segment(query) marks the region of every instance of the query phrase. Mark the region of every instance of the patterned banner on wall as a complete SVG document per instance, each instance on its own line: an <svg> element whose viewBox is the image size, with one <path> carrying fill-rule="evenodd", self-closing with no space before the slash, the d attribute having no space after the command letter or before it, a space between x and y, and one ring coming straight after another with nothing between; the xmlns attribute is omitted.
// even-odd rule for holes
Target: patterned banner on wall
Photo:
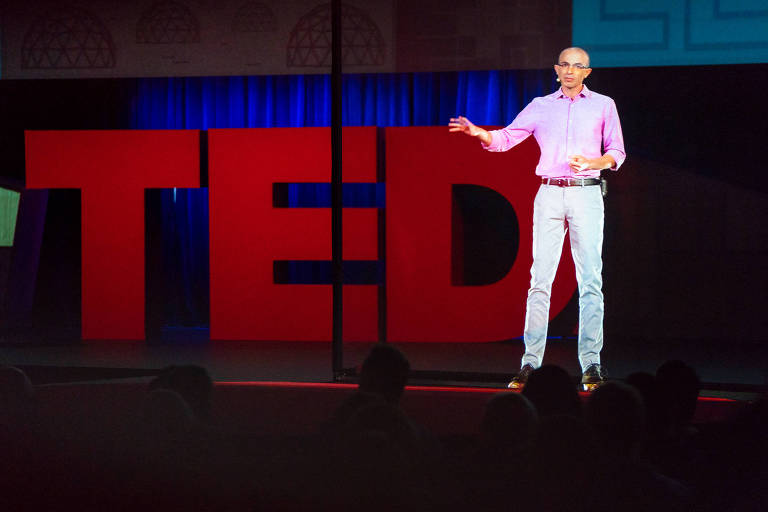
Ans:
<svg viewBox="0 0 768 512"><path fill-rule="evenodd" d="M87 0L76 2L31 2L8 0L2 22L3 37L2 78L63 78L309 74L330 73L331 19L330 3L318 0L145 0L134 3L115 0ZM559 50L570 44L571 0L506 0L480 0L453 5L446 2L408 2L396 0L348 0L342 3L342 47L344 72L355 73L509 69L540 69L552 65Z"/></svg>
<svg viewBox="0 0 768 512"><path fill-rule="evenodd" d="M680 0L674 1L652 0L641 2L630 0L574 0L573 17L573 40L575 45L582 46L590 51L593 65L604 67L762 63L768 62L768 4L763 0Z"/></svg>

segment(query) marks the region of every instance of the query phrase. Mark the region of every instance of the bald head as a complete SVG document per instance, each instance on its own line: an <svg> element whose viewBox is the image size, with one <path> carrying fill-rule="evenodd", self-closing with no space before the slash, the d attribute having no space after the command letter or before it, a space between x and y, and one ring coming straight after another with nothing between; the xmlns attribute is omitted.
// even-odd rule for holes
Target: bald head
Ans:
<svg viewBox="0 0 768 512"><path fill-rule="evenodd" d="M562 50L558 57L558 62L580 62L588 68L590 64L589 54L583 49L579 47L570 47Z"/></svg>
<svg viewBox="0 0 768 512"><path fill-rule="evenodd" d="M582 91L584 79L591 74L592 70L589 66L589 56L586 51L578 47L570 47L561 51L557 63L553 66L554 70L558 77L563 93L569 97L573 98Z"/></svg>

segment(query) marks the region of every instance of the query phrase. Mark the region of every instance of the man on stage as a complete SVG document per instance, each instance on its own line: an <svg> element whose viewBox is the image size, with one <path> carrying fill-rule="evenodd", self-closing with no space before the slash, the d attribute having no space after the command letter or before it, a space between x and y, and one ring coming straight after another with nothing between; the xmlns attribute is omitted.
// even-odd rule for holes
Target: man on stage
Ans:
<svg viewBox="0 0 768 512"><path fill-rule="evenodd" d="M604 210L600 184L600 170L605 169L617 170L625 159L623 137L615 103L611 98L591 91L582 82L592 71L589 65L589 56L585 50L573 47L562 50L554 68L562 87L548 96L536 98L522 110L510 125L503 129L488 132L461 116L450 120L449 131L465 133L480 140L484 149L491 151L507 151L533 134L542 152L535 173L543 179L534 202L533 229L533 263L531 269L531 285L528 292L524 333L525 350L519 372L509 384L509 388L522 388L533 370L541 365L545 349L552 286L562 250L565 233L569 233L579 292L579 320L578 351L584 389L592 389L605 381L605 373L600 363L600 353L603 343L602 251Z"/></svg>

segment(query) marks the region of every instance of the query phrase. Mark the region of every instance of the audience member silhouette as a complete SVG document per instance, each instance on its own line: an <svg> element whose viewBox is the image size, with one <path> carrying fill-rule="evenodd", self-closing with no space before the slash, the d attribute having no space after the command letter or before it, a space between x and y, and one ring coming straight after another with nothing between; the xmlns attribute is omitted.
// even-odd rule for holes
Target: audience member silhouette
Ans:
<svg viewBox="0 0 768 512"><path fill-rule="evenodd" d="M590 503L592 496L599 495L600 491L594 487L594 469L590 468L590 461L597 451L592 435L583 418L570 415L550 415L541 418L533 457L530 470L533 474L537 498L532 508L549 511L577 512L590 510Z"/></svg>
<svg viewBox="0 0 768 512"><path fill-rule="evenodd" d="M589 510L686 510L692 501L689 491L678 482L658 473L640 461L645 419L644 406L640 394L629 385L616 381L610 381L593 392L585 406L585 418L595 437L598 452L589 457L589 470L594 471L599 491L589 505Z"/></svg>
<svg viewBox="0 0 768 512"><path fill-rule="evenodd" d="M399 405L411 366L403 354L391 345L376 345L362 365L359 388L336 410L323 436L298 440L279 435L270 437L246 432L231 443L223 431L199 420L210 415L212 384L206 370L197 366L168 367L151 384L133 428L126 425L125 440L114 435L112 450L90 449L82 440L109 447L108 436L99 434L97 417L82 418L79 424L100 436L69 439L73 423L44 415L47 445L36 436L23 437L29 426L23 411L34 406L35 389L21 370L0 366L0 494L7 503L46 510L60 503L107 508L253 509L257 503L267 509L309 510L346 509L385 510L486 510L532 509L556 511L673 510L761 510L768 498L763 482L768 474L768 438L762 434L768 419L768 405L761 399L736 424L692 425L700 383L695 371L679 360L662 364L656 376L639 372L629 376L626 384L611 380L592 393L582 411L574 383L561 368L546 364L533 373L522 393L504 392L489 399L476 436L463 440L441 438L453 451L436 450L429 433L410 419ZM77 487L68 476L77 475Z"/></svg>
<svg viewBox="0 0 768 512"><path fill-rule="evenodd" d="M400 446L406 453L415 453L419 448L418 431L399 407L384 401L383 403L371 403L357 409L349 419L345 426L346 432L361 432L374 431L384 433Z"/></svg>
<svg viewBox="0 0 768 512"><path fill-rule="evenodd" d="M214 499L212 489L216 487L212 460L209 456L212 448L206 435L185 399L177 392L170 389L154 389L146 395L137 432L132 438L134 445L129 448L126 471L132 474L133 487L126 490L126 498L138 509L166 509L170 508L191 509L206 508Z"/></svg>
<svg viewBox="0 0 768 512"><path fill-rule="evenodd" d="M397 404L387 401L383 395L358 391L349 397L334 415L332 424L336 430L327 438L333 441L326 458L333 463L324 465L323 485L318 488L319 501L334 508L372 510L423 510L428 492L424 479L430 456L421 429L412 423ZM343 491L335 485L336 481L344 481Z"/></svg>
<svg viewBox="0 0 768 512"><path fill-rule="evenodd" d="M700 380L694 369L682 361L672 360L664 363L656 371L656 381L661 393L663 406L670 423L671 432L669 433L671 437L685 437L693 434L690 428L696 409L698 396L700 391Z"/></svg>
<svg viewBox="0 0 768 512"><path fill-rule="evenodd" d="M667 436L669 431L669 417L664 404L660 389L657 384L655 376L646 372L636 372L629 375L624 381L634 388L640 395L645 407L646 432L644 441L646 445L652 445L664 440Z"/></svg>
<svg viewBox="0 0 768 512"><path fill-rule="evenodd" d="M457 467L457 479L466 490L457 509L495 511L509 510L513 504L524 509L536 502L528 500L535 495L530 492L534 477L531 467L531 463L538 424L538 414L528 399L519 393L505 392L493 396L486 405L480 426L480 431L476 451Z"/></svg>
<svg viewBox="0 0 768 512"><path fill-rule="evenodd" d="M585 411L586 420L594 432L600 448L608 457L631 460L635 459L639 453L643 436L645 417L644 406L640 394L631 386L616 381L612 381L602 386L592 393L587 403Z"/></svg>
<svg viewBox="0 0 768 512"><path fill-rule="evenodd" d="M705 495L713 510L734 510L748 512L765 511L768 507L768 449L768 437L765 432L768 424L768 399L765 395L749 406L734 423L727 433L726 442L720 443L720 455L709 467L713 469L710 473L711 478L706 488L711 491ZM719 489L726 489L730 492L711 492Z"/></svg>
<svg viewBox="0 0 768 512"><path fill-rule="evenodd" d="M380 343L374 346L364 361L361 367L359 382L359 390L366 392L379 394L391 403L397 403L400 399L407 383L410 371L410 363L403 353L392 345Z"/></svg>
<svg viewBox="0 0 768 512"><path fill-rule="evenodd" d="M330 505L333 509L350 510L423 510L425 503L419 498L420 476L415 466L413 454L394 436L384 430L363 428L350 431L343 449L337 454L339 458L332 479L343 483L343 487L336 486L329 482L322 509ZM392 407L390 404L381 407Z"/></svg>
<svg viewBox="0 0 768 512"><path fill-rule="evenodd" d="M542 365L531 374L522 392L534 405L540 417L555 415L565 415L580 417L582 413L582 404L575 383L564 369L554 365Z"/></svg>
<svg viewBox="0 0 768 512"><path fill-rule="evenodd" d="M339 431L345 428L350 420L357 411L362 408L374 404L387 403L382 395L368 392L360 391L359 389L348 396L334 412L329 422L323 426L323 431L327 430L331 433Z"/></svg>
<svg viewBox="0 0 768 512"><path fill-rule="evenodd" d="M529 399L520 394L506 392L494 395L487 403L481 423L480 436L480 445L489 452L508 460L527 455L535 442L539 416L534 406Z"/></svg>

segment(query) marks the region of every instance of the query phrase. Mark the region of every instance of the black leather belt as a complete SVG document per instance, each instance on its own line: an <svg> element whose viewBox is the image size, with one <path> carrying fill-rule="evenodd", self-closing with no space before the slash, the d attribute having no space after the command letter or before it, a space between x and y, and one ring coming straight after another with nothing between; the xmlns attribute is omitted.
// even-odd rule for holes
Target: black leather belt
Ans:
<svg viewBox="0 0 768 512"><path fill-rule="evenodd" d="M542 184L551 185L562 187L587 186L599 185L601 182L600 178L563 178L559 179L551 178L542 178Z"/></svg>

